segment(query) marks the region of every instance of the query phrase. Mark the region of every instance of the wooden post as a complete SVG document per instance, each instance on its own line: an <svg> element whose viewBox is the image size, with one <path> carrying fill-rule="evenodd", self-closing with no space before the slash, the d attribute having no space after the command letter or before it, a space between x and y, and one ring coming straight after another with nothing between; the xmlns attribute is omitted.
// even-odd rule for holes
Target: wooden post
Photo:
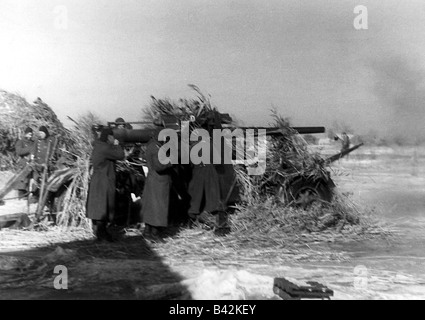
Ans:
<svg viewBox="0 0 425 320"><path fill-rule="evenodd" d="M39 199L37 208L36 213L36 219L38 222L40 218L44 207L44 203L43 200L44 196L45 180L47 172L49 156L51 145L51 140L49 140L47 148L46 156L44 165L43 166L43 170L41 184L39 191Z"/></svg>
<svg viewBox="0 0 425 320"><path fill-rule="evenodd" d="M4 198L4 196L8 193L15 187L16 183L24 177L28 176L32 170L32 168L30 164L27 164L21 171L13 176L5 185L0 191L0 200Z"/></svg>
<svg viewBox="0 0 425 320"><path fill-rule="evenodd" d="M46 188L46 177L48 169L48 166L53 155L55 151L57 143L57 137L55 137L53 143L53 148L51 148L52 140L49 140L47 150L45 162L43 169L42 179L40 189L39 196L39 200L36 213L36 219L39 220L42 214L47 198L47 194L48 194L47 190L43 190ZM51 149L52 150L53 150L51 156L50 153Z"/></svg>
<svg viewBox="0 0 425 320"><path fill-rule="evenodd" d="M29 216L30 212L30 205L31 199L33 195L32 191L33 185L33 180L31 177L29 180L28 188L27 205L27 213Z"/></svg>

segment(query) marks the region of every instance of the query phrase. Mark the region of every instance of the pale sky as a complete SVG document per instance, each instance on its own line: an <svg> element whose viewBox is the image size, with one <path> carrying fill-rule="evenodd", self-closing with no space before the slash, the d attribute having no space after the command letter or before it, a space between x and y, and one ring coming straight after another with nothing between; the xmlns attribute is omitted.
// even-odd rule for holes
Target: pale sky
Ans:
<svg viewBox="0 0 425 320"><path fill-rule="evenodd" d="M66 125L66 115L76 117L90 110L109 122L120 116L128 120L141 120L141 109L149 103L150 97L178 99L195 97L186 84L196 84L221 111L231 113L249 125L266 125L270 120L270 110L273 105L296 126L331 126L336 122L348 124L357 134L374 130L387 134L391 131L404 134L425 134L425 1L373 0L366 1L338 0L309 1L301 0L87 0L0 0L0 88L23 95L30 103L38 96L49 104ZM357 15L353 9L360 4L367 8L368 30L356 30L353 23Z"/></svg>

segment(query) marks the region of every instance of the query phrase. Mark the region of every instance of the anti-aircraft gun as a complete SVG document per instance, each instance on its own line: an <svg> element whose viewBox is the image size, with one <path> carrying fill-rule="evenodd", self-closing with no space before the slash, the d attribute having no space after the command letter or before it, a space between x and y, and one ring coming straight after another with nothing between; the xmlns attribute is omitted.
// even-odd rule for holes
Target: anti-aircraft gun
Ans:
<svg viewBox="0 0 425 320"><path fill-rule="evenodd" d="M320 159L319 162L323 169L320 175L316 175L304 174L299 171L288 174L280 174L283 172L275 169L266 179L264 185L268 188L268 192L273 193L281 202L290 203L305 207L317 200L331 202L335 185L328 170L326 170L326 166L339 159L361 146L360 144L326 159ZM144 144L148 142L152 136L155 129L151 126L143 129L113 129L115 138L125 145ZM224 128L247 130L251 129L256 132L263 128L266 133L267 139L279 138L288 133L280 127L234 127L230 126L231 118L228 114L219 114ZM181 122L173 115L168 116L166 115L161 118L163 128L173 129L180 133L181 127ZM290 127L289 130L301 134L316 134L325 132L325 127L319 126L317 127ZM228 189L232 189L235 183L230 179ZM127 124L151 124L144 122L130 122ZM108 125L114 127L115 122L109 122ZM283 151L283 157L285 156Z"/></svg>

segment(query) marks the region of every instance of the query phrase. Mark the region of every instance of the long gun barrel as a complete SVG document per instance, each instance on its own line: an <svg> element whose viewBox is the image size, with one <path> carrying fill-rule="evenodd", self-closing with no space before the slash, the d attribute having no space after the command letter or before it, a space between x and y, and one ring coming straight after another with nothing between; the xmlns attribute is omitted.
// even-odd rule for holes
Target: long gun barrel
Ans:
<svg viewBox="0 0 425 320"><path fill-rule="evenodd" d="M307 134L324 133L325 131L325 127L292 127L290 128L296 131L300 134ZM282 129L278 127L238 127L243 130L252 129L265 129L268 136L269 135L278 135L282 134Z"/></svg>
<svg viewBox="0 0 425 320"><path fill-rule="evenodd" d="M114 128L113 130L115 138L125 143L146 143L149 141L156 129L149 128L141 129L120 129ZM266 134L271 136L276 135L284 135L283 131L278 127L240 127L232 129L241 129L243 130L252 129L256 130L261 129L266 129ZM291 128L301 134L325 133L325 127L293 127Z"/></svg>
<svg viewBox="0 0 425 320"><path fill-rule="evenodd" d="M300 134L312 134L321 133L325 133L325 127L291 127Z"/></svg>

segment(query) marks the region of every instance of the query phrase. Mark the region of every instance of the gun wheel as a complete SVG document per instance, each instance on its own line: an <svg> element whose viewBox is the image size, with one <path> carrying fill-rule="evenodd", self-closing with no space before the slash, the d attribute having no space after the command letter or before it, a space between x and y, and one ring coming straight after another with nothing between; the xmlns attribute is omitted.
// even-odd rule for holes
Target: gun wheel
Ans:
<svg viewBox="0 0 425 320"><path fill-rule="evenodd" d="M301 188L297 193L294 198L293 203L297 206L306 209L313 205L313 204L321 201L322 200L320 196L319 192L316 188L308 186L307 187Z"/></svg>
<svg viewBox="0 0 425 320"><path fill-rule="evenodd" d="M277 197L281 202L286 203L305 209L309 208L314 205L318 203L329 202L332 200L332 192L329 186L325 182L321 181L315 182L302 179L295 182L291 184L287 190L280 186L277 193Z"/></svg>

